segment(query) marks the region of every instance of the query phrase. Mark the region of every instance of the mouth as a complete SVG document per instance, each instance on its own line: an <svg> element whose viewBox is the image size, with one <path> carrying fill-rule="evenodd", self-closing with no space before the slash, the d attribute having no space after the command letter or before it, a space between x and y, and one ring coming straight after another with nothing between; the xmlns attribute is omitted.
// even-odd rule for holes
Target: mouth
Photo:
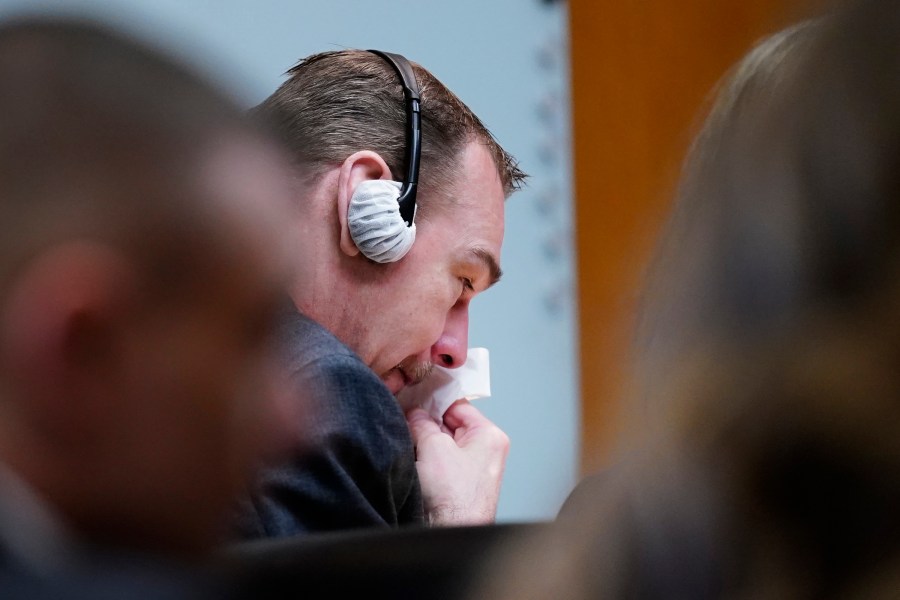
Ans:
<svg viewBox="0 0 900 600"><path fill-rule="evenodd" d="M391 392L396 395L405 388L419 383L428 376L431 371L432 366L430 363L414 364L412 365L401 363L386 373L382 378L384 382Z"/></svg>
<svg viewBox="0 0 900 600"><path fill-rule="evenodd" d="M402 379L403 388L404 387L418 383L418 381L416 381L400 366L396 367L396 368Z"/></svg>
<svg viewBox="0 0 900 600"><path fill-rule="evenodd" d="M383 381L391 393L395 396L406 387L414 383L413 379L406 373L402 367L398 365L386 373L382 378Z"/></svg>

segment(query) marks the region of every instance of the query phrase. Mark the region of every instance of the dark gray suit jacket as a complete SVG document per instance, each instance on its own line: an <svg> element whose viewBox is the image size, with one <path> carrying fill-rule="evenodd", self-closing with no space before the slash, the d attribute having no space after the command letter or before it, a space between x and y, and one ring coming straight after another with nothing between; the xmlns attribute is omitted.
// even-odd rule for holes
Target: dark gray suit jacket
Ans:
<svg viewBox="0 0 900 600"><path fill-rule="evenodd" d="M241 538L281 537L306 532L317 532L369 527L387 527L423 523L422 495L416 470L414 448L404 415L396 400L376 374L351 350L316 322L292 310L285 317L280 337L297 401L309 407L300 428L304 438L290 462L263 472L258 488L242 506L238 520L238 533Z"/></svg>

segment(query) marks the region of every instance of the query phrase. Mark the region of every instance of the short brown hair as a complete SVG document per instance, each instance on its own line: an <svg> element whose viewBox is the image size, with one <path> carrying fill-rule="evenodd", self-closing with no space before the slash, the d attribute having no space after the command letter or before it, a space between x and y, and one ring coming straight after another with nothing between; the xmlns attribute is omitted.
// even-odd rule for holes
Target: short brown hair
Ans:
<svg viewBox="0 0 900 600"><path fill-rule="evenodd" d="M364 50L342 50L314 54L302 60L287 72L289 78L252 112L273 129L299 164L312 167L313 174L322 166L341 162L354 152L365 149L373 150L382 156L394 175L405 173L406 135L406 116L400 80L389 64L381 57ZM436 190L451 179L459 152L471 141L479 141L485 145L494 159L504 191L508 195L520 187L526 175L518 168L516 160L502 148L474 113L440 81L418 64L411 63L421 92L422 153L420 186Z"/></svg>

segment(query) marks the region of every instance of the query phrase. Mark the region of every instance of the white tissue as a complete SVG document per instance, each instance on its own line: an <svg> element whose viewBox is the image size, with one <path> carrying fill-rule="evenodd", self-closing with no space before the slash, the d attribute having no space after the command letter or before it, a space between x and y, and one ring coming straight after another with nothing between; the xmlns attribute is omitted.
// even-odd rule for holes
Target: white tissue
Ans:
<svg viewBox="0 0 900 600"><path fill-rule="evenodd" d="M405 411L418 406L426 410L434 420L440 423L446 410L455 402L460 399L472 400L490 396L489 354L487 348L469 348L467 354L467 360L460 368L451 369L435 366L429 376L420 383L403 389L397 397Z"/></svg>

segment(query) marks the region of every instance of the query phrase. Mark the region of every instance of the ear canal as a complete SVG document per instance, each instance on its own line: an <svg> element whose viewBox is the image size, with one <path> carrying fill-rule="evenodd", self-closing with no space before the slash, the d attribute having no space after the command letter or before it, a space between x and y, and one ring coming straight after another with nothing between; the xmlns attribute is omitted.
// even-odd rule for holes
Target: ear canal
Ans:
<svg viewBox="0 0 900 600"><path fill-rule="evenodd" d="M415 239L415 224L408 227L400 215L398 201L401 186L399 182L384 180L367 180L360 183L354 191L349 204L347 221L351 237L362 254L371 260L381 263L395 262L403 258L411 248Z"/></svg>

